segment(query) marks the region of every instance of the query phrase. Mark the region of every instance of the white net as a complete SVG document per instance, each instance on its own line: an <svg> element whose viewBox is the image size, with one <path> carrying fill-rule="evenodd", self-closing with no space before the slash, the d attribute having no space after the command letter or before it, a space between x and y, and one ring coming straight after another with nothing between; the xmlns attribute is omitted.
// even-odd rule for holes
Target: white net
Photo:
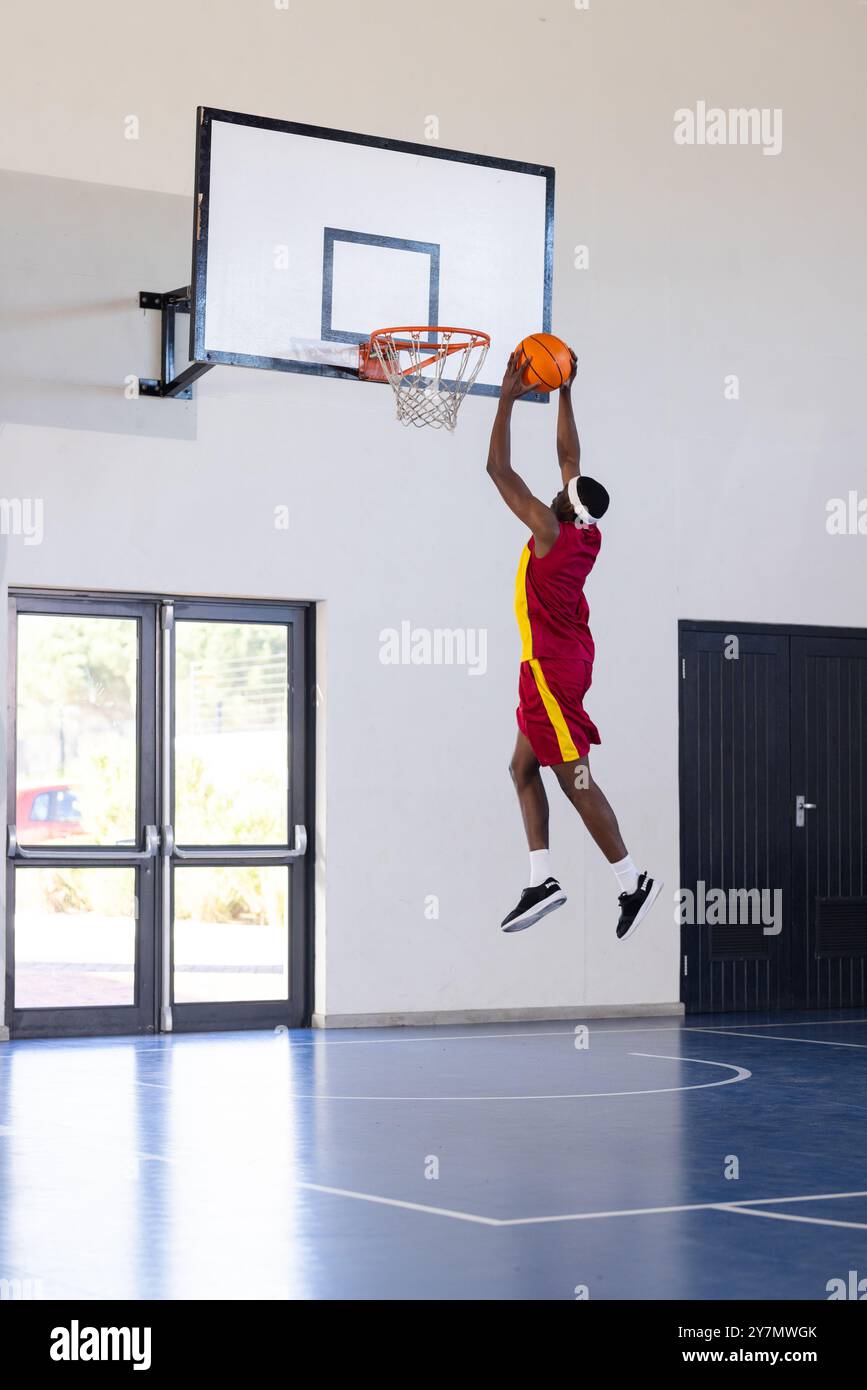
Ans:
<svg viewBox="0 0 867 1390"><path fill-rule="evenodd" d="M370 349L378 360L394 391L397 417L402 423L454 430L461 403L476 379L483 363L490 343L488 335L477 331L434 327L384 329L371 336Z"/></svg>

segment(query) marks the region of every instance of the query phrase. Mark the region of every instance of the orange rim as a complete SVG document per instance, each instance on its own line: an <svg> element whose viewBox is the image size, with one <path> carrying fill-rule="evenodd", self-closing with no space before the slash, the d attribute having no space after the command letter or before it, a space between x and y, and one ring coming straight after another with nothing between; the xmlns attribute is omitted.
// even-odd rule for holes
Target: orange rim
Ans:
<svg viewBox="0 0 867 1390"><path fill-rule="evenodd" d="M421 362L404 369L400 376L420 371L439 359L468 348L490 347L490 335L483 331L440 325L403 325L375 330L370 336L369 342L370 352L375 351L376 339L390 342L392 347L398 350L410 350L414 348L430 351L432 355ZM445 334L462 335L461 341L445 344L433 342L402 340L397 335L408 333Z"/></svg>

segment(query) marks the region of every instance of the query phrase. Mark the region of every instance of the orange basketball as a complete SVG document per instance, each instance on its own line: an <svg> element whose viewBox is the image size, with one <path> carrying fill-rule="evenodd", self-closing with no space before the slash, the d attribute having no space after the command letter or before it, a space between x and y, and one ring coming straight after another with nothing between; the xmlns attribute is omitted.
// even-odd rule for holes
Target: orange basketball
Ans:
<svg viewBox="0 0 867 1390"><path fill-rule="evenodd" d="M523 377L525 383L542 392L549 392L559 388L568 382L572 369L570 348L560 339L548 333L537 333L524 338L516 350L519 354L518 363L525 363Z"/></svg>

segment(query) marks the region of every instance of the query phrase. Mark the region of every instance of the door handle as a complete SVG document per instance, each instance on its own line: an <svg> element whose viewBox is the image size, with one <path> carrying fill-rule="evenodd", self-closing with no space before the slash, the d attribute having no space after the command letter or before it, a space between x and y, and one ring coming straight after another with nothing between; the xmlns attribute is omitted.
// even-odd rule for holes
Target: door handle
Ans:
<svg viewBox="0 0 867 1390"><path fill-rule="evenodd" d="M97 846L87 849L52 848L38 846L26 850L17 840L17 826L13 824L7 827L7 852L9 859L20 861L43 861L69 863L91 863L95 861L117 862L128 864L144 862L156 856L159 844L159 836L156 826L150 825L144 827L144 846L142 850L108 849Z"/></svg>
<svg viewBox="0 0 867 1390"><path fill-rule="evenodd" d="M230 862L236 862L282 864L304 856L308 846L307 831L305 825L295 824L293 846L289 849L276 848L270 849L249 849L242 847L221 847L186 849L181 849L177 846L171 827L167 827L164 836L166 852L182 862L211 861L216 860Z"/></svg>
<svg viewBox="0 0 867 1390"><path fill-rule="evenodd" d="M817 804L813 803L807 802L804 795L797 795L795 802L795 823L797 828L803 828L806 820L805 811L817 809Z"/></svg>

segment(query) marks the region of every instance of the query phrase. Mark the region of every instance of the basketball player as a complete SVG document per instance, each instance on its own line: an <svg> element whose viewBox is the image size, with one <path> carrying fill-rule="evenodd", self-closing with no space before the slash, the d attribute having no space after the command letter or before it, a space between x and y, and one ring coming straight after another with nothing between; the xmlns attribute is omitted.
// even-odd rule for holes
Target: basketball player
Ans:
<svg viewBox="0 0 867 1390"><path fill-rule="evenodd" d="M487 470L506 504L533 533L521 556L516 583L515 605L522 646L519 682L518 733L510 769L516 789L530 852L530 879L517 904L501 924L506 933L525 929L566 902L566 895L549 870L548 803L539 767L551 767L562 788L612 868L620 888L617 939L630 938L649 911L663 885L636 868L623 841L614 811L589 771L589 747L600 742L598 731L584 710L583 699L591 683L594 645L588 625L589 609L583 590L602 543L597 524L609 506L608 493L597 481L580 475L580 445L570 396L578 365L573 352L569 382L560 389L557 428L557 449L563 486L549 507L533 495L510 463L510 429L513 401L535 388L525 383L517 353L509 359L491 437Z"/></svg>

